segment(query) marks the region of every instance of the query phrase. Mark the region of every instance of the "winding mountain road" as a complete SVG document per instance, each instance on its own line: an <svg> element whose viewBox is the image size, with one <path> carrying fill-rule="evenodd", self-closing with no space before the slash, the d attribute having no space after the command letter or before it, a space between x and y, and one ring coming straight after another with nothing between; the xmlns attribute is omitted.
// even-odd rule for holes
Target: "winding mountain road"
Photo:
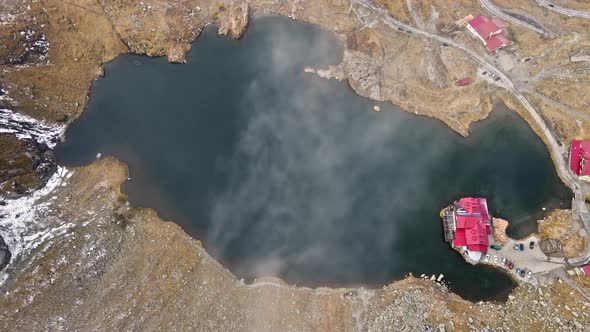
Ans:
<svg viewBox="0 0 590 332"><path fill-rule="evenodd" d="M570 171L567 159L567 150L558 143L553 134L539 113L525 96L521 90L507 75L481 55L475 51L458 42L401 22L392 17L387 10L376 5L370 0L351 0L351 4L357 4L372 12L386 25L396 30L415 34L447 45L462 50L487 71L499 77L505 87L518 101L524 108L538 127L545 139L544 141L550 150L556 167L556 171L564 182L574 193L574 198L572 202L572 210L576 211L581 217L586 230L590 235L590 217L584 202L585 191L578 178ZM575 262L578 265L590 260L590 242L586 254Z"/></svg>
<svg viewBox="0 0 590 332"><path fill-rule="evenodd" d="M542 29L527 22L519 19L506 13L499 8L494 5L491 0L480 0L480 5L486 10L492 14L504 20L515 24L520 25L530 30L547 37L552 38L558 37L555 33L544 29Z"/></svg>
<svg viewBox="0 0 590 332"><path fill-rule="evenodd" d="M369 0L351 0L351 2L362 6L372 11L379 16L383 23L397 30L404 30L425 37L461 50L467 54L482 67L489 72L498 76L508 91L519 101L539 127L546 139L548 145L555 158L557 169L565 183L576 192L581 189L578 183L578 179L571 173L564 157L566 150L559 145L545 122L534 107L520 90L507 75L481 55L462 44L454 40L443 37L404 23L399 21L394 18L384 9L376 6Z"/></svg>
<svg viewBox="0 0 590 332"><path fill-rule="evenodd" d="M536 0L537 4L542 7L546 8L551 11L564 15L572 17L574 17L590 19L590 12L588 11L576 10L558 6L549 1L545 0Z"/></svg>

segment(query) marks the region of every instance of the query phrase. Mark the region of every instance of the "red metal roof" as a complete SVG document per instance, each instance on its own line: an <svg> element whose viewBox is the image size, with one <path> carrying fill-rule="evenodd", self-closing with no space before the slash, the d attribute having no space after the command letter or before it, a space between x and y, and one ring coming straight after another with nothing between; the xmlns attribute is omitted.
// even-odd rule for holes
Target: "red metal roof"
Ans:
<svg viewBox="0 0 590 332"><path fill-rule="evenodd" d="M473 80L470 78L465 78L458 80L457 83L458 86L462 86L467 85L471 83L472 83Z"/></svg>
<svg viewBox="0 0 590 332"><path fill-rule="evenodd" d="M573 172L579 176L590 176L590 140L573 140L571 145L570 156L570 167Z"/></svg>
<svg viewBox="0 0 590 332"><path fill-rule="evenodd" d="M586 276L590 276L590 265L583 265L585 266L581 266L580 268L584 273Z"/></svg>
<svg viewBox="0 0 590 332"><path fill-rule="evenodd" d="M474 18L469 21L468 20L468 24L472 26L472 27L477 26L484 23L488 21L488 18L483 16L475 16Z"/></svg>
<svg viewBox="0 0 590 332"><path fill-rule="evenodd" d="M468 245L468 250L472 251L487 252L487 245Z"/></svg>
<svg viewBox="0 0 590 332"><path fill-rule="evenodd" d="M508 26L504 22L496 18L490 20L490 19L484 16L477 16L467 23L484 39L488 39L491 35L502 32L500 31Z"/></svg>
<svg viewBox="0 0 590 332"><path fill-rule="evenodd" d="M455 239L453 239L453 245L456 246L466 246L467 244L465 234L465 229L457 229L455 232Z"/></svg>
<svg viewBox="0 0 590 332"><path fill-rule="evenodd" d="M489 215L486 198L465 197L460 199L455 206L464 210L469 214L479 214L483 220L489 223Z"/></svg>
<svg viewBox="0 0 590 332"><path fill-rule="evenodd" d="M468 246L473 245L482 245L486 246L486 250L487 252L487 247L489 243L487 233L485 227L479 223L475 223L473 227L466 230L465 236L466 238L466 242Z"/></svg>
<svg viewBox="0 0 590 332"><path fill-rule="evenodd" d="M488 236L490 232L489 225L489 216L486 198L465 197L458 200L455 204L456 208L455 211L456 223L455 238L452 245L459 246L466 246L469 250L474 251L487 252L489 243Z"/></svg>
<svg viewBox="0 0 590 332"><path fill-rule="evenodd" d="M494 52L502 47L507 45L511 43L504 35L500 34L497 34L487 39L486 49L487 48L489 52Z"/></svg>
<svg viewBox="0 0 590 332"><path fill-rule="evenodd" d="M504 46L510 44L510 40L508 40L505 36L501 34L502 30L507 27L507 24L498 18L494 18L490 19L484 16L477 16L468 22L468 23L477 33L485 42L487 50L492 53Z"/></svg>
<svg viewBox="0 0 590 332"><path fill-rule="evenodd" d="M496 25L496 24L491 21L486 22L473 27L480 36L485 39L489 39L492 35L500 33L502 29Z"/></svg>
<svg viewBox="0 0 590 332"><path fill-rule="evenodd" d="M471 216L464 216L458 215L456 218L456 227L458 228L462 228L466 229L473 228L475 224L479 223L481 221L481 217Z"/></svg>
<svg viewBox="0 0 590 332"><path fill-rule="evenodd" d="M579 175L579 169L580 169L579 165L581 154L581 141L577 140L573 140L571 144L570 153L570 167L574 173Z"/></svg>

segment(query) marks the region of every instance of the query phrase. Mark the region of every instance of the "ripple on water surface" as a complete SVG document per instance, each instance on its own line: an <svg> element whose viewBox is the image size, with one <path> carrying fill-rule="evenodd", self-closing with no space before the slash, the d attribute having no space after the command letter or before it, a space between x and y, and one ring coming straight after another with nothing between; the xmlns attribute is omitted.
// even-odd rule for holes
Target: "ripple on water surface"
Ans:
<svg viewBox="0 0 590 332"><path fill-rule="evenodd" d="M414 116L385 103L380 113L370 111L375 103L356 95L345 83L324 80L302 72L305 66L324 66L337 63L342 52L335 37L315 27L281 18L256 19L240 42L218 37L213 27L207 28L191 51L187 65L170 65L163 59L126 55L106 64L106 77L95 82L87 109L67 131L67 141L58 147L58 159L66 166L90 163L96 154L114 155L129 164L132 179L124 188L133 204L156 208L164 218L179 222L187 232L204 241L205 247L239 277L250 278L265 275L278 275L293 283L311 286L328 285L362 285L378 286L409 274L444 274L454 291L469 299L503 298L514 285L508 276L492 268L468 266L442 239L439 211L461 195L486 196L493 214L512 221L511 236L522 236L533 231L543 208L558 207L568 201L569 193L556 176L544 145L520 118L498 105L490 118L473 126L473 135L464 139L435 119Z"/></svg>

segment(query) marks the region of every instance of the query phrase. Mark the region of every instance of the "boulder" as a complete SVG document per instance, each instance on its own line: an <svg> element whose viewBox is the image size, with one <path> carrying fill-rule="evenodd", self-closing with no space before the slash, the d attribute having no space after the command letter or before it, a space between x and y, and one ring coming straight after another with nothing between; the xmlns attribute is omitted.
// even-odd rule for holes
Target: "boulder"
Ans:
<svg viewBox="0 0 590 332"><path fill-rule="evenodd" d="M227 8L223 6L219 8L220 12L220 18L218 34L222 35L228 35L235 39L239 39L245 31L249 21L249 7L247 2L242 2L240 3L233 3Z"/></svg>
<svg viewBox="0 0 590 332"><path fill-rule="evenodd" d="M496 243L503 246L507 243L508 239L506 234L506 230L509 225L509 222L503 219L497 218L493 218L492 222L493 230L493 236Z"/></svg>
<svg viewBox="0 0 590 332"><path fill-rule="evenodd" d="M53 151L46 144L37 142L31 139L18 139L15 134L0 133L0 160L4 161L0 166L0 196L15 198L28 193L43 186L54 173L57 169L57 165Z"/></svg>
<svg viewBox="0 0 590 332"><path fill-rule="evenodd" d="M560 240L556 239L542 239L539 243L539 245L544 254L548 256L556 256L560 257L564 255L563 246L562 242Z"/></svg>
<svg viewBox="0 0 590 332"><path fill-rule="evenodd" d="M12 255L9 249L2 236L0 234L0 271L1 271L7 266L11 259Z"/></svg>

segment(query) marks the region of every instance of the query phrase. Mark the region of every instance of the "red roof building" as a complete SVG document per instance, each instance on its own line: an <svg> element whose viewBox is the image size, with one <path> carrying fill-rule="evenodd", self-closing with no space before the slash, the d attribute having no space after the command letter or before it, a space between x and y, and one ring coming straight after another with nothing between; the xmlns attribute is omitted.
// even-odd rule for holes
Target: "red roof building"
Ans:
<svg viewBox="0 0 590 332"><path fill-rule="evenodd" d="M472 83L473 82L472 78L465 78L461 79L456 82L458 86L464 86Z"/></svg>
<svg viewBox="0 0 590 332"><path fill-rule="evenodd" d="M570 154L570 167L575 174L579 176L582 180L590 181L590 140L573 140L571 145Z"/></svg>
<svg viewBox="0 0 590 332"><path fill-rule="evenodd" d="M459 246L466 247L469 251L487 252L489 241L488 236L491 232L490 225L490 218L487 206L487 202L485 198L478 198L469 197L462 198L455 203L455 214L456 224L455 237L453 240L453 246Z"/></svg>
<svg viewBox="0 0 590 332"><path fill-rule="evenodd" d="M584 274L585 275L590 277L590 265L583 265L585 266L581 266L580 269Z"/></svg>
<svg viewBox="0 0 590 332"><path fill-rule="evenodd" d="M495 18L490 19L484 16L476 16L467 23L466 28L482 41L490 53L493 53L499 49L512 43L511 41L502 34L502 30L506 28L507 26L501 19Z"/></svg>

